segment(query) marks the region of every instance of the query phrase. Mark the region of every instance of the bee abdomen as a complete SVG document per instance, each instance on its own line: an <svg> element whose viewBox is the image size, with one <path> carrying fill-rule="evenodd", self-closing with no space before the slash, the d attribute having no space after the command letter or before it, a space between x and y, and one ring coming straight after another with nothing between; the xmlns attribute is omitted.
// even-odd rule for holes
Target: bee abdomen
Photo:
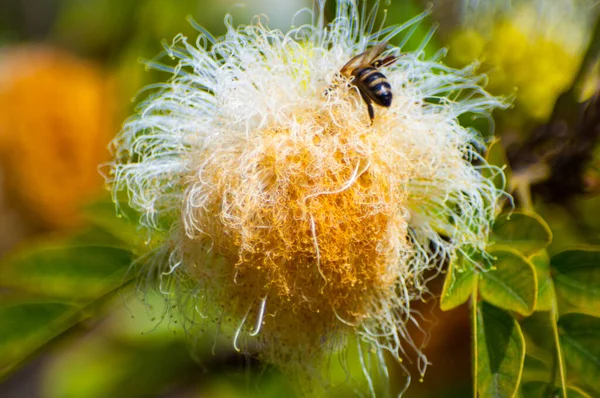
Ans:
<svg viewBox="0 0 600 398"><path fill-rule="evenodd" d="M384 75L375 68L365 68L358 71L355 78L357 79L365 90L368 96L377 104L381 106L388 107L391 105L392 99L391 87Z"/></svg>
<svg viewBox="0 0 600 398"><path fill-rule="evenodd" d="M381 106L388 107L392 104L392 93L390 84L385 80L379 83L375 86L372 87L373 99L374 102Z"/></svg>
<svg viewBox="0 0 600 398"><path fill-rule="evenodd" d="M355 79L361 82L365 86L369 86L377 80L382 78L385 79L384 75L376 69L371 67L366 67L357 70Z"/></svg>

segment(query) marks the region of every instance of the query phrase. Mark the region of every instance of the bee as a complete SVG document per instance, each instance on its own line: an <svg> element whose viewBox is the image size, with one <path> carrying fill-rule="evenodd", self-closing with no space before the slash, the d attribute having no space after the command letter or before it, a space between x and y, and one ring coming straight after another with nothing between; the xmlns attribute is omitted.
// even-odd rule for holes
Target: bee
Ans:
<svg viewBox="0 0 600 398"><path fill-rule="evenodd" d="M396 61L397 57L391 56L380 59L378 57L385 49L388 43L382 42L362 53L355 56L346 63L339 72L347 78L354 78L351 82L358 90L363 100L366 104L368 108L368 113L372 124L374 117L374 111L372 103L385 107L390 107L392 100L392 94L391 87L387 79L377 68L389 65Z"/></svg>

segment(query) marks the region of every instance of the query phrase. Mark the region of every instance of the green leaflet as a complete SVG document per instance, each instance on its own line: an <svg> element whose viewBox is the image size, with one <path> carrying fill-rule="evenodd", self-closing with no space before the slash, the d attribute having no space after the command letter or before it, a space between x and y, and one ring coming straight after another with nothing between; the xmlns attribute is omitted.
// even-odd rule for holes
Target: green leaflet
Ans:
<svg viewBox="0 0 600 398"><path fill-rule="evenodd" d="M0 378L13 369L21 360L30 355L41 346L80 320L76 314L77 308L67 304L56 302L31 302L23 301L9 303L3 302L0 308L0 361Z"/></svg>
<svg viewBox="0 0 600 398"><path fill-rule="evenodd" d="M551 270L558 297L566 302L560 307L570 307L569 311L579 312L600 317L600 250L588 249L590 250L569 250L561 252L551 258Z"/></svg>
<svg viewBox="0 0 600 398"><path fill-rule="evenodd" d="M504 309L514 311L524 315L530 315L534 310L536 305L537 293L537 280L535 270L532 264L523 255L516 251L500 250L495 250L491 252L495 259L493 260L494 269L480 273L480 293L483 299L496 306Z"/></svg>
<svg viewBox="0 0 600 398"><path fill-rule="evenodd" d="M556 315L554 311L544 312L536 312L530 316L522 320L520 324L526 340L526 348L527 354L522 379L524 384L530 382L535 382L552 383L552 388L549 387L549 391L557 391L564 395L562 391L566 391L567 385L564 368L564 360L562 352L562 348L558 339L558 332L556 324Z"/></svg>
<svg viewBox="0 0 600 398"><path fill-rule="evenodd" d="M522 382L538 382L542 381L543 382L547 381L551 379L551 358L539 357L534 356L527 353L525 358L522 378ZM526 342L527 349L529 349L529 342Z"/></svg>
<svg viewBox="0 0 600 398"><path fill-rule="evenodd" d="M538 311L551 311L555 296L555 292L553 283L550 274L550 261L546 251L542 250L529 257L529 261L533 265L536 272L538 291L535 310Z"/></svg>
<svg viewBox="0 0 600 398"><path fill-rule="evenodd" d="M125 249L105 246L67 246L54 243L49 243L30 248L13 256L6 261L0 269L0 278L2 287L7 287L39 296L63 299L76 302L92 299L103 295L120 285L124 279L133 259L131 251Z"/></svg>
<svg viewBox="0 0 600 398"><path fill-rule="evenodd" d="M600 394L600 318L593 317L588 315L571 313L563 316L558 320L559 333L565 358L567 365L567 374L570 379L574 379L586 386L597 394Z"/></svg>
<svg viewBox="0 0 600 398"><path fill-rule="evenodd" d="M516 395L521 378L525 356L525 341L519 325L515 319L508 313L485 302L480 302L476 311L477 320L476 342L477 352L477 386L480 397L512 397Z"/></svg>
<svg viewBox="0 0 600 398"><path fill-rule="evenodd" d="M520 252L527 256L546 248L552 240L552 233L545 221L538 215L533 213L518 212L514 212L510 214L503 214L497 217L492 232L490 239L493 248L503 248L507 247Z"/></svg>
<svg viewBox="0 0 600 398"><path fill-rule="evenodd" d="M562 393L560 389L554 388L549 384L542 382L530 382L528 383L524 383L521 388L521 392L520 397L525 398L558 397L562 397ZM567 388L567 394L568 398L592 398L587 393L576 387L571 386Z"/></svg>
<svg viewBox="0 0 600 398"><path fill-rule="evenodd" d="M444 281L443 289L440 301L440 308L444 311L450 310L459 306L467 301L473 290L477 275L473 269L468 267L462 271L457 270L455 262L451 262Z"/></svg>
<svg viewBox="0 0 600 398"><path fill-rule="evenodd" d="M84 210L85 218L91 223L101 229L109 233L132 248L141 248L145 251L147 246L152 246L153 241L157 241L165 237L156 232L151 233L139 225L140 214L135 211L126 204L128 200L124 199L120 200L118 205L119 211L115 210L115 203L108 199L100 200L88 205Z"/></svg>
<svg viewBox="0 0 600 398"><path fill-rule="evenodd" d="M115 292L134 276L133 272L127 273L134 257L131 251L118 247L51 242L46 242L25 249L4 260L0 268L0 289L4 294L0 311L0 377L14 369L24 360L45 344L87 317L93 305Z"/></svg>

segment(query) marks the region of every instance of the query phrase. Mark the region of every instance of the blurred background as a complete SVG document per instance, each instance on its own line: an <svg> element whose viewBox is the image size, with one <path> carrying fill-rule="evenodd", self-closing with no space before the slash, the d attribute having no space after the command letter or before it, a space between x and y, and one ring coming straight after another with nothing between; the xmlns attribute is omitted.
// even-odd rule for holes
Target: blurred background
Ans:
<svg viewBox="0 0 600 398"><path fill-rule="evenodd" d="M298 10L313 4L307 0L0 0L0 278L0 382L0 397L237 397L294 396L290 387L276 371L232 352L230 346L196 341L190 356L189 341L169 313L161 310L160 299L151 295L141 304L134 284L118 287L128 276L127 265L144 251L146 237L135 228L135 214L128 220L117 218L98 168L111 159L107 146L135 106L137 93L146 85L168 79L167 73L148 69L143 61L156 58L177 33L193 38L198 34L186 18L191 16L215 36L225 33L224 16L232 13L234 24L248 23L255 14L267 15L270 27L288 30ZM400 23L432 6L432 14L413 34L405 49L417 49L426 40L425 53L430 56L447 47L445 62L456 68L477 63L491 93L512 98L514 105L491 120L463 120L491 139L494 134L502 139L488 160L507 168L508 185L517 206L537 211L551 227L554 239L548 250L550 254L575 244L600 244L600 149L597 145L600 123L596 99L598 80L597 6L591 1L481 1L471 0L406 1L381 2L380 13L389 24ZM432 335L425 352L432 363L423 383L414 380L407 395L420 397L465 396L471 394L469 325L467 306L442 314L434 302L422 305L421 309L432 321L425 326ZM394 369L391 391L401 390L405 377L400 369ZM353 390L343 388L330 390L333 396L349 396ZM328 2L328 17L334 16L334 1ZM442 281L435 281L431 290L440 293ZM306 13L292 23L299 24L308 21Z"/></svg>

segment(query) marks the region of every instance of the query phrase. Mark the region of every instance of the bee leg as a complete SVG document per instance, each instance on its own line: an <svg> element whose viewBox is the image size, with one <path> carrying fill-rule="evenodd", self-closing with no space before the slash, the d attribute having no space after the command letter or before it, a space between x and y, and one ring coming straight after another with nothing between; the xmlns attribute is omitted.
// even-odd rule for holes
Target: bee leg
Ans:
<svg viewBox="0 0 600 398"><path fill-rule="evenodd" d="M373 108L371 99L365 94L364 94L362 90L359 90L361 97L366 104L367 105L369 117L370 117L371 125L373 124L374 116L374 110Z"/></svg>

